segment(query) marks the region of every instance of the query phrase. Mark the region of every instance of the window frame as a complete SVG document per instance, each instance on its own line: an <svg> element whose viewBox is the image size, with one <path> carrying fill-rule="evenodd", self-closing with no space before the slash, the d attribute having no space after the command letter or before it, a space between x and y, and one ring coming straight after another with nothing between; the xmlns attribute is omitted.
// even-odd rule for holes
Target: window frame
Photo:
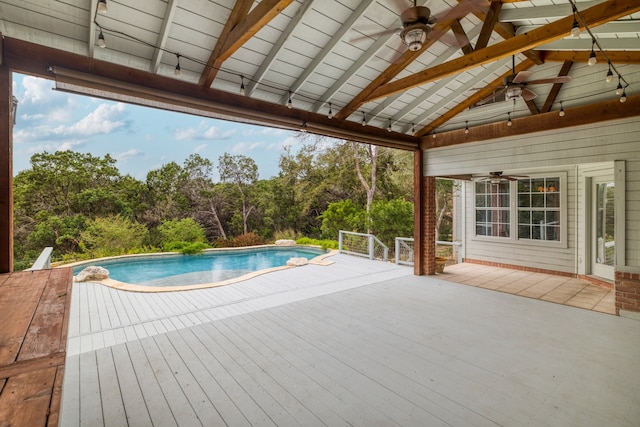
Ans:
<svg viewBox="0 0 640 427"><path fill-rule="evenodd" d="M532 180L558 178L559 182L560 221L559 240L541 240L519 237L519 227L518 216L520 209L518 205L518 181L509 181L509 200L510 230L509 237L476 235L476 211L478 207L476 205L476 187L474 182L472 193L473 236L471 240L530 246L553 247L558 248L567 248L568 243L568 195L567 172L548 172L526 173L527 177Z"/></svg>

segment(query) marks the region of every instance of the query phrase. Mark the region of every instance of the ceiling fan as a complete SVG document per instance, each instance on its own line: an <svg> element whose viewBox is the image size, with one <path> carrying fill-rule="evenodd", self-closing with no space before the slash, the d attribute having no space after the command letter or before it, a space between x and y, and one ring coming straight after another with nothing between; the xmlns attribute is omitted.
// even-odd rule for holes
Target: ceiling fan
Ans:
<svg viewBox="0 0 640 427"><path fill-rule="evenodd" d="M537 94L527 87L530 85L543 84L568 83L573 79L569 76L562 76L526 81L533 73L532 71L525 71L515 72L515 56L512 56L512 74L503 78L503 85L499 90L477 102L477 105L483 105L492 100L504 94L506 100L515 100L521 96L526 102L536 98Z"/></svg>
<svg viewBox="0 0 640 427"><path fill-rule="evenodd" d="M481 10L490 4L488 0L464 0L460 2L452 8L441 13L433 15L427 6L417 6L417 0L413 0L413 5L403 10L400 14L400 19L402 27L391 28L386 30L356 38L350 41L357 42L364 39L376 38L387 34L398 33L401 40L410 51L417 51L421 49L425 42L429 39L439 39L446 31L439 31L438 34L432 34L433 26L438 22L443 22L462 17L471 12ZM397 9L401 10L407 2L403 0L396 0Z"/></svg>
<svg viewBox="0 0 640 427"><path fill-rule="evenodd" d="M492 183L492 184L496 184L507 181L516 181L522 179L528 178L528 176L510 175L504 175L502 171L496 171L494 172L489 172L489 175L483 176L473 177L472 180L478 182L488 181Z"/></svg>

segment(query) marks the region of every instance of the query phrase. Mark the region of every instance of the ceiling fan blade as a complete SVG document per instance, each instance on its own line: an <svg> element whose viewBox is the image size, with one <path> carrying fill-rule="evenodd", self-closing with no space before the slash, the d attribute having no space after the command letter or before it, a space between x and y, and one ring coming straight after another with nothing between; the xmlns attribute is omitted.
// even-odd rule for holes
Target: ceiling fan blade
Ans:
<svg viewBox="0 0 640 427"><path fill-rule="evenodd" d="M486 0L463 0L453 7L440 13L432 15L434 22L445 22L454 19L462 18L468 14L478 12L487 9L490 5L490 1Z"/></svg>
<svg viewBox="0 0 640 427"><path fill-rule="evenodd" d="M393 28L391 29L384 30L382 31L378 31L378 32L355 37L349 40L350 43L358 43L368 39L374 39L383 36L399 32L402 29L398 28Z"/></svg>
<svg viewBox="0 0 640 427"><path fill-rule="evenodd" d="M410 7L412 2L410 2L406 0L394 0L390 2L393 4L392 8L396 11L398 15L400 15L402 11L403 11L409 7Z"/></svg>
<svg viewBox="0 0 640 427"><path fill-rule="evenodd" d="M537 96L537 94L529 89L527 88L523 88L521 94L522 97L525 101L529 101L535 99Z"/></svg>
<svg viewBox="0 0 640 427"><path fill-rule="evenodd" d="M533 72L531 71L519 71L521 72L517 73L515 77L513 78L512 83L521 83L525 81Z"/></svg>
<svg viewBox="0 0 640 427"><path fill-rule="evenodd" d="M569 76L559 76L559 77L540 79L532 80L527 82L528 85L535 84L539 84L560 83L566 83L571 81L573 79Z"/></svg>
<svg viewBox="0 0 640 427"><path fill-rule="evenodd" d="M506 91L506 88L503 88L486 97L477 102L476 105L483 105L486 103L499 96Z"/></svg>

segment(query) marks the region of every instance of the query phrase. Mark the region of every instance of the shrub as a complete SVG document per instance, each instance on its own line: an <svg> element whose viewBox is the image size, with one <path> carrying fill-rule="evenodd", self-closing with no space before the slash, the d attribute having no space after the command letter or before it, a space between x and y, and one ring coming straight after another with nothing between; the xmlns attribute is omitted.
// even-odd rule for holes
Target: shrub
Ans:
<svg viewBox="0 0 640 427"><path fill-rule="evenodd" d="M304 237L297 240L296 239L296 243L300 245L309 245L320 246L323 250L332 249L338 249L339 242L335 240L325 239L319 240L321 239L315 239Z"/></svg>
<svg viewBox="0 0 640 427"><path fill-rule="evenodd" d="M157 227L162 237L162 245L165 250L178 250L176 246L185 246L183 244L187 244L200 242L203 243L207 241L205 235L204 229L201 225L191 218L185 218L181 220L165 220Z"/></svg>
<svg viewBox="0 0 640 427"><path fill-rule="evenodd" d="M365 230L364 226L366 213L364 209L357 207L351 200L347 199L338 202L330 203L325 211L321 214L322 222L321 230L323 237L334 238L338 236L340 230L352 231L357 232L361 232Z"/></svg>
<svg viewBox="0 0 640 427"><path fill-rule="evenodd" d="M219 238L215 240L211 245L216 248L235 247L253 246L265 244L265 240L260 236L252 232L250 233L246 233L231 239L225 239Z"/></svg>
<svg viewBox="0 0 640 427"><path fill-rule="evenodd" d="M83 252L89 253L92 258L126 254L130 253L143 247L143 242L148 235L148 231L145 225L130 220L119 215L114 215L97 219L87 221L87 228L80 235L80 240L79 245Z"/></svg>

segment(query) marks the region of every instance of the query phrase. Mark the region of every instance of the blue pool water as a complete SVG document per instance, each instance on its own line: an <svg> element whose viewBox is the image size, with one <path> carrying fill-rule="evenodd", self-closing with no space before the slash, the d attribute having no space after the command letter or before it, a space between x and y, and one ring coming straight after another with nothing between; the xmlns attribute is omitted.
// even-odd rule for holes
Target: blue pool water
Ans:
<svg viewBox="0 0 640 427"><path fill-rule="evenodd" d="M220 251L211 251L196 255L160 255L127 257L109 260L93 261L74 267L74 276L89 265L96 265L106 268L109 272L109 278L122 282L146 286L175 286L211 283L238 277L259 270L286 265L287 260L293 257L303 257L311 259L327 252L318 249L308 248L288 248L268 247L264 248L241 249Z"/></svg>

